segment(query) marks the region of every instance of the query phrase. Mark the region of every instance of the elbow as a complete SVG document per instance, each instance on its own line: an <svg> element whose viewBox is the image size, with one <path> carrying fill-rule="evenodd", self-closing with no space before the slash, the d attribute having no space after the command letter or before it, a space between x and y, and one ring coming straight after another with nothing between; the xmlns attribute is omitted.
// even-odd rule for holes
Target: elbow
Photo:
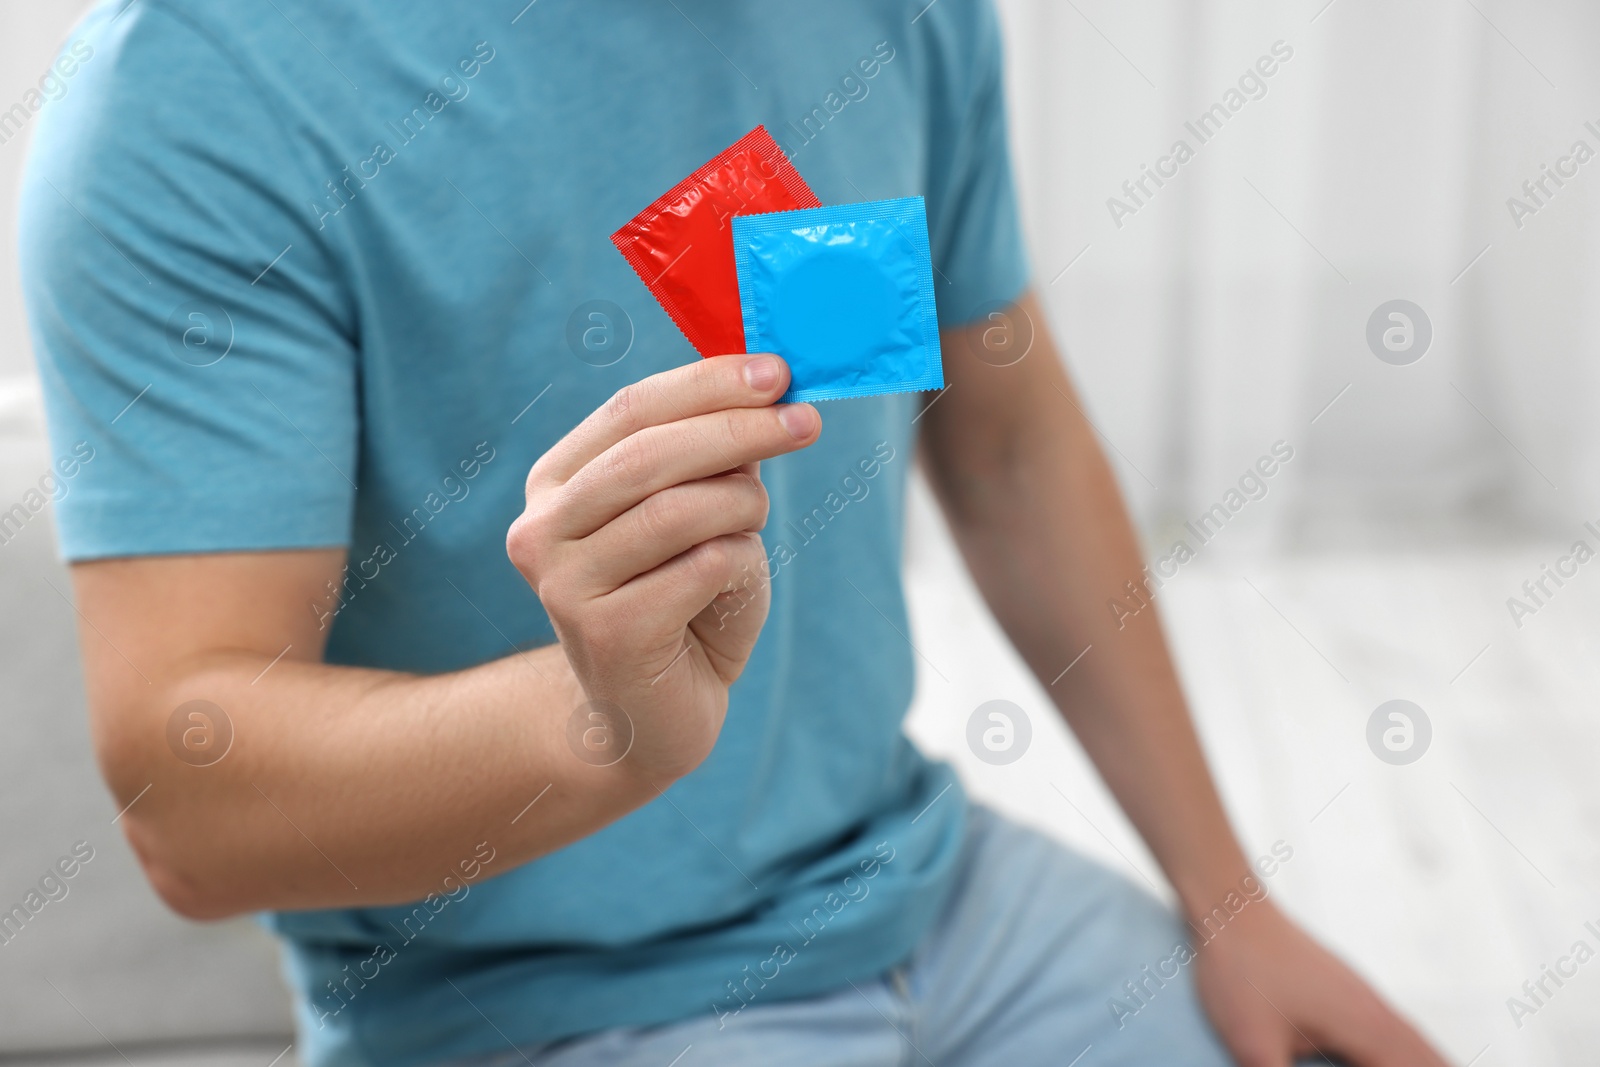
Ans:
<svg viewBox="0 0 1600 1067"><path fill-rule="evenodd" d="M250 910L233 897L218 880L196 865L195 861L176 845L174 839L185 835L152 824L150 820L125 817L124 833L138 860L148 883L165 906L182 918L199 922L222 920Z"/></svg>
<svg viewBox="0 0 1600 1067"><path fill-rule="evenodd" d="M145 862L143 868L147 880L163 904L170 910L184 919L197 922L215 921L235 916L243 910L232 906L218 893L179 870L157 863Z"/></svg>
<svg viewBox="0 0 1600 1067"><path fill-rule="evenodd" d="M120 811L116 819L151 888L169 909L187 920L206 921L227 918L247 910L218 875L218 844L213 829L197 825L198 817L215 805L196 791L201 784L182 767L174 773L166 746L154 747L149 742L148 733L131 728L140 719L133 715L101 715L96 721L95 748L102 775Z"/></svg>

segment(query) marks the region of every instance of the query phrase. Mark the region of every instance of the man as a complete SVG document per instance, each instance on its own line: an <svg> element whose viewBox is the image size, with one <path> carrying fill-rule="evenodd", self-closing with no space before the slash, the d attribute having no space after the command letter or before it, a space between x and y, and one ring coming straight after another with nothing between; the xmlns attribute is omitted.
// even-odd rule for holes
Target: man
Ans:
<svg viewBox="0 0 1600 1067"><path fill-rule="evenodd" d="M118 1L80 27L92 53L41 125L22 210L28 292L57 449L85 439L97 452L60 514L64 551L74 562L98 755L152 885L176 911L200 920L265 909L284 940L309 1063L769 1064L1220 1063L1279 1065L1316 1048L1367 1067L1441 1062L1363 984L1262 900L1248 905L1196 957L1180 921L1108 873L964 801L948 768L922 758L899 733L915 673L899 579L903 484L917 448L986 598L1036 672L1051 679L1088 644L1095 648L1050 690L1198 922L1252 876L1210 783L1152 612L1114 633L1102 606L1141 565L1112 479L1048 341L1009 367L983 360L987 308L1043 325L1028 285L1009 173L997 25L984 0L918 3L566 0L508 4ZM766 354L696 359L605 237L684 173L760 122L772 128L824 203L923 194L928 203L950 389L940 394L778 406L789 368Z"/></svg>

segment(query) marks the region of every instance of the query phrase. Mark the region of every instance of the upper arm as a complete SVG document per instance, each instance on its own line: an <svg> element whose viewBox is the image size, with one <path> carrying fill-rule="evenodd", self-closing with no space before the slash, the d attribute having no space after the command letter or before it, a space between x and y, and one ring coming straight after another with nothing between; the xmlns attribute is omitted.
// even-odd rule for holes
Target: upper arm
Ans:
<svg viewBox="0 0 1600 1067"><path fill-rule="evenodd" d="M265 667L287 660L317 662L322 658L344 560L343 549L166 556L102 560L75 564L72 577L80 618L79 629L96 751L114 791L125 804L151 779L144 773L150 759L165 758L163 747L184 744L182 732L170 737L167 723L182 703L205 695L193 682L212 668L232 661Z"/></svg>
<svg viewBox="0 0 1600 1067"><path fill-rule="evenodd" d="M1027 291L1029 274L1010 157L1001 34L993 4L986 1L950 10L929 29L940 75L929 91L932 111L927 200L947 390L930 399L920 422L922 452L935 479L960 467L992 468L1012 449L1024 410L1045 403L1038 390L1059 401L1046 372L1054 365L1057 385L1063 380L1036 300Z"/></svg>
<svg viewBox="0 0 1600 1067"><path fill-rule="evenodd" d="M921 446L932 477L938 480L969 473L974 477L1003 477L1014 471L1026 452L1064 434L1079 436L1087 424L1036 295L1030 292L1015 303L992 311L980 321L941 333L947 390L930 398L921 421Z"/></svg>
<svg viewBox="0 0 1600 1067"><path fill-rule="evenodd" d="M1027 286L1029 273L1011 161L1000 25L991 0L953 7L926 24L929 80L925 94L930 108L926 202L935 273L934 285L941 327L949 331L982 320L987 313L1018 301Z"/></svg>
<svg viewBox="0 0 1600 1067"><path fill-rule="evenodd" d="M337 580L352 519L358 451L357 337L334 253L297 205L301 164L273 109L243 68L182 17L162 5L138 5L123 15L91 14L81 32L96 50L65 96L40 118L21 196L19 245L25 295L55 453L75 457L70 489L55 506L63 554L72 562L97 749L118 796L155 759L165 759L167 721L180 702L205 695L185 688L198 665L228 654L320 659L324 635L310 606Z"/></svg>
<svg viewBox="0 0 1600 1067"><path fill-rule="evenodd" d="M76 74L72 91L40 116L19 203L19 241L23 286L55 454L77 458L71 489L56 506L62 549L69 560L340 546L348 544L358 468L358 342L351 301L333 248L301 206L302 164L271 106L236 64L164 5L136 5L112 24L108 14L91 15L84 28L97 57Z"/></svg>
<svg viewBox="0 0 1600 1067"><path fill-rule="evenodd" d="M118 18L91 14L81 32L96 51L75 77L73 90L40 119L20 202L20 247L25 295L55 453L73 457L70 489L55 505L63 553L72 561L96 738L109 772L157 747L187 671L208 656L240 653L321 658L323 634L311 606L338 577L351 521L358 442L355 333L334 255L285 191L299 182L296 152L254 82L207 37L163 5L140 5Z"/></svg>

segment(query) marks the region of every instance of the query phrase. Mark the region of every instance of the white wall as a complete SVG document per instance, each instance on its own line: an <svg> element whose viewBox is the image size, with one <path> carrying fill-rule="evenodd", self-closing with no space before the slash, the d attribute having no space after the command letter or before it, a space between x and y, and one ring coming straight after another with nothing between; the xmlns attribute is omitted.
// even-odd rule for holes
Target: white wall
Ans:
<svg viewBox="0 0 1600 1067"><path fill-rule="evenodd" d="M1600 391L1596 333L1596 244L1600 234L1600 159L1586 165L1538 214L1516 227L1505 201L1581 137L1600 152L1600 78L1600 9L1592 4L1489 1L1395 5L1362 0L1250 3L1213 0L1000 0L1008 23L1016 153L1039 280L1102 431L1126 457L1118 471L1146 521L1195 514L1278 437L1301 450L1285 496L1271 508L1270 533L1290 544L1368 541L1390 547L1569 529L1600 512L1600 434L1592 417ZM1378 304L1407 297L1431 316L1435 339L1422 362L1402 368L1381 363L1364 344L1365 321ZM1182 126L1199 115L1280 39L1294 54L1204 145ZM1118 228L1106 202L1182 136L1196 156ZM1352 388L1312 426L1311 419L1348 384Z"/></svg>

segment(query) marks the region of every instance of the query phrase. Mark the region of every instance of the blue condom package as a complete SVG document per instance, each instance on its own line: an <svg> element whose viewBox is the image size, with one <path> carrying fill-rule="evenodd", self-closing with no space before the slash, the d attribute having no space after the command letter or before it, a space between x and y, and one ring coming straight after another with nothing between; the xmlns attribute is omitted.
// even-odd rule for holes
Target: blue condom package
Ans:
<svg viewBox="0 0 1600 1067"><path fill-rule="evenodd" d="M928 233L922 197L900 199L734 217L733 242L747 352L775 352L788 362L793 380L784 401L824 400L939 389L944 386Z"/></svg>

